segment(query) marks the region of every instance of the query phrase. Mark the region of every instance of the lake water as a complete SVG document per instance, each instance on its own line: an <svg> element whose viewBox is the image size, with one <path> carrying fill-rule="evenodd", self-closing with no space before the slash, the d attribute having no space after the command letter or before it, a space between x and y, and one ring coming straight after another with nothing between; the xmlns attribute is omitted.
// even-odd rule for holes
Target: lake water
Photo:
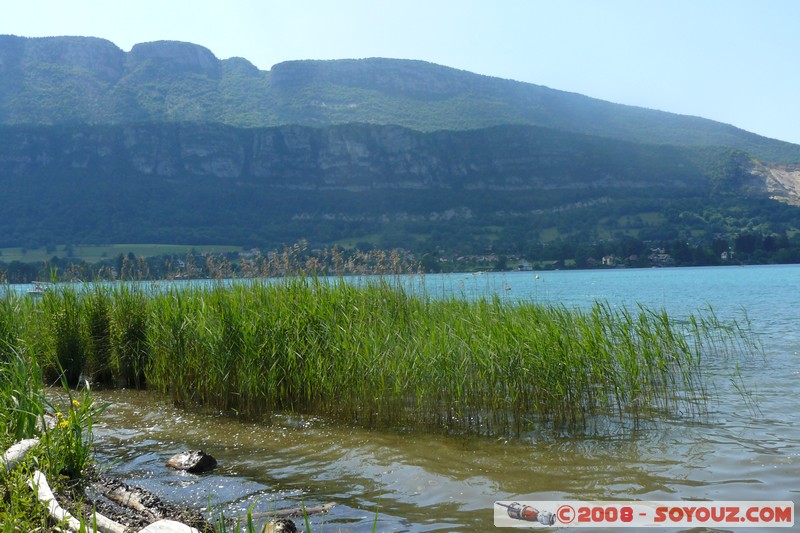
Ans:
<svg viewBox="0 0 800 533"><path fill-rule="evenodd" d="M493 531L493 503L497 500L789 500L800 503L800 273L800 266L736 267L527 272L477 275L427 275L422 285L429 295L471 298L493 294L510 302L521 300L588 308L597 299L613 306L663 308L676 318L712 307L719 318L742 321L746 316L763 343L763 355L741 361L740 378L749 393L745 396L732 380L734 360L708 358L713 396L705 416L664 419L592 434L530 433L519 439L430 435L343 427L320 419L278 416L270 424L243 422L210 413L203 414L176 409L161 397L149 392L117 391L98 393L113 404L95 430L100 462L128 483L151 489L163 497L233 515L252 507L257 511L334 501L339 505L328 515L311 519L312 531ZM163 464L174 452L201 447L219 460L218 470L207 476L182 475L164 469Z"/></svg>

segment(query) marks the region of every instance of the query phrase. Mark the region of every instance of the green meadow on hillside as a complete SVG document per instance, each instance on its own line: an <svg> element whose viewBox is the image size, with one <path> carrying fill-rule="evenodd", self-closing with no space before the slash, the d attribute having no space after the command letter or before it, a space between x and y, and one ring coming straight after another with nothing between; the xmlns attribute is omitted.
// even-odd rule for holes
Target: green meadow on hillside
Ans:
<svg viewBox="0 0 800 533"><path fill-rule="evenodd" d="M27 249L18 247L6 248L0 248L0 261L7 263L14 261L29 263L49 261L54 256L79 259L91 264L108 259L112 259L120 254L125 255L131 253L138 257L150 257L162 255L175 255L184 256L193 251L200 253L224 253L241 251L241 247L235 246L206 246L151 244L110 244L108 245L61 245L32 249Z"/></svg>

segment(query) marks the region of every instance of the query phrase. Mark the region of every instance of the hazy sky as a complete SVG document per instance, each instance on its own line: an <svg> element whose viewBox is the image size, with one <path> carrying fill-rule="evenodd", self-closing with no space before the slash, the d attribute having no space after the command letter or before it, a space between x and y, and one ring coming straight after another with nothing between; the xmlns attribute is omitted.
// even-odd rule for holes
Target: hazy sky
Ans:
<svg viewBox="0 0 800 533"><path fill-rule="evenodd" d="M136 43L157 40L181 40L203 45L220 58L243 56L264 71L284 60L380 57L419 59L484 74L534 83L615 102L704 117L731 124L756 133L800 144L800 0L282 0L4 0L0 22L0 33L27 36L82 35L106 38L127 52Z"/></svg>

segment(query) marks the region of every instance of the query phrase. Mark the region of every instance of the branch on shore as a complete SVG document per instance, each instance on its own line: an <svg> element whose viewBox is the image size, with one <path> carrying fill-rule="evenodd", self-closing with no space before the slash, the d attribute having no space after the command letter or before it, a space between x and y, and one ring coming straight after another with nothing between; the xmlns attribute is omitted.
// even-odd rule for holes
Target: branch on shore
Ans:
<svg viewBox="0 0 800 533"><path fill-rule="evenodd" d="M257 513L252 513L252 516L260 518L266 517L275 519L290 518L301 518L307 515L328 513L336 504L335 502L328 502L330 503L307 507L298 507L285 509L281 509Z"/></svg>
<svg viewBox="0 0 800 533"><path fill-rule="evenodd" d="M60 524L65 523L70 531L77 532L81 530L81 523L59 505L43 473L37 470L29 483L36 492L38 498L48 509L51 518ZM153 522L137 533L199 533L199 530L179 522L164 519ZM132 530L96 512L92 515L92 522L88 525L101 533L128 533ZM141 506L140 501L136 505Z"/></svg>
<svg viewBox="0 0 800 533"><path fill-rule="evenodd" d="M10 447L0 458L0 463L6 472L9 472L15 468L20 461L22 461L29 451L39 443L39 438L32 438L19 441Z"/></svg>
<svg viewBox="0 0 800 533"><path fill-rule="evenodd" d="M40 502L47 508L49 516L57 523L65 525L69 531L77 532L81 530L81 522L62 507L58 502L50 487L46 477L41 471L36 470L28 483ZM139 533L200 533L197 529L173 520L158 520L154 513L145 507L140 498L133 493L128 496L124 492L119 495L119 499L127 505L145 512L157 520L139 531ZM39 438L23 439L10 447L0 456L0 465L5 472L9 472L14 469L39 442ZM89 527L101 533L129 533L133 530L94 511L91 516Z"/></svg>

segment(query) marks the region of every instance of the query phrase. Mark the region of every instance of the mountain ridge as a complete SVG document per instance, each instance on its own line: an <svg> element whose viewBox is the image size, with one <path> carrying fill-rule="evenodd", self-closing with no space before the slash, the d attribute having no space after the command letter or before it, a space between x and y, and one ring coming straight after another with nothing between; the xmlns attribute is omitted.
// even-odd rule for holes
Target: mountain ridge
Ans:
<svg viewBox="0 0 800 533"><path fill-rule="evenodd" d="M419 60L382 58L284 61L263 72L244 58L218 59L207 47L173 40L136 44L126 53L108 40L90 37L26 38L0 35L0 124L112 124L142 122L214 122L239 127L266 127L290 124L324 126L354 122L399 125L422 131L476 129L505 124L524 124L650 144L672 144L692 146L717 145L741 149L766 162L800 163L800 145L763 137L732 126L707 119L610 102L534 84L482 75Z"/></svg>

